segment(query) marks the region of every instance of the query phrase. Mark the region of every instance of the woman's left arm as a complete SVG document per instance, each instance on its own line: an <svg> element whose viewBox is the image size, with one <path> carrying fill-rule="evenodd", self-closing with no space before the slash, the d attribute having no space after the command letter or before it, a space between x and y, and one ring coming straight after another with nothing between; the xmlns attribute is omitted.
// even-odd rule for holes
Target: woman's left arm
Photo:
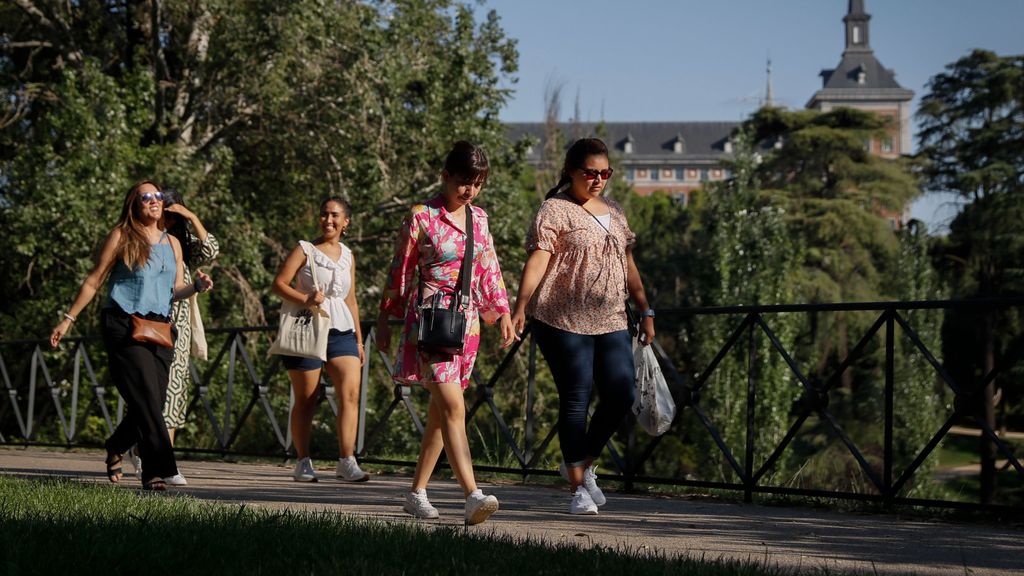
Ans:
<svg viewBox="0 0 1024 576"><path fill-rule="evenodd" d="M358 346L359 358L361 364L365 362L364 345L361 330L360 317L356 293L356 264L354 254L351 258L351 284L347 295L344 300L353 318L354 324L354 330Z"/></svg>
<svg viewBox="0 0 1024 576"><path fill-rule="evenodd" d="M489 324L499 321L502 339L502 347L508 347L518 338L512 326L511 313L507 292L501 272L492 237L487 228L480 226L484 239L484 246L478 276L475 280L479 288L480 297L479 310L482 319Z"/></svg>
<svg viewBox="0 0 1024 576"><path fill-rule="evenodd" d="M627 272L627 285L628 291L633 300L641 311L646 311L650 309L639 272L634 260L632 252L632 244L626 248ZM654 341L655 333L654 320L653 316L643 316L640 326L641 335L640 340L642 344L647 345Z"/></svg>
<svg viewBox="0 0 1024 576"><path fill-rule="evenodd" d="M170 241L175 255L176 271L176 275L172 297L172 301L176 301L188 298L195 294L207 291L213 288L213 284L212 279L206 274L197 270L195 280L190 284L184 283L184 265L181 246L177 238L173 236L168 236Z"/></svg>

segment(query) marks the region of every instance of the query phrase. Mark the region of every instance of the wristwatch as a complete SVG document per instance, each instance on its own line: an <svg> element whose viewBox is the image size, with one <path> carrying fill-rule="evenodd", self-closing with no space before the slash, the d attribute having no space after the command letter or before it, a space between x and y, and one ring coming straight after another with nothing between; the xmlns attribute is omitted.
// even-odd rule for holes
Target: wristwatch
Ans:
<svg viewBox="0 0 1024 576"><path fill-rule="evenodd" d="M640 314L641 318L648 318L646 317L655 318L655 315L656 317L655 311L653 308L649 308Z"/></svg>

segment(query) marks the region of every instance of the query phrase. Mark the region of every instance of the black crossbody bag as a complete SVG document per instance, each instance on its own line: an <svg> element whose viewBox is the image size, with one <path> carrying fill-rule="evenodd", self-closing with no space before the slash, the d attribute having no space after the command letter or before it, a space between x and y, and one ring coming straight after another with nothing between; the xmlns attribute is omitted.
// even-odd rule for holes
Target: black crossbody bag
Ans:
<svg viewBox="0 0 1024 576"><path fill-rule="evenodd" d="M460 272L460 286L452 296L448 308L443 306L444 292L440 289L430 297L430 305L425 307L422 294L423 290L422 279L419 288L418 304L420 316L419 321L417 346L419 351L450 355L461 355L464 349L468 310L471 296L472 265L474 253L474 244L472 214L471 206L466 205L466 224L467 244Z"/></svg>

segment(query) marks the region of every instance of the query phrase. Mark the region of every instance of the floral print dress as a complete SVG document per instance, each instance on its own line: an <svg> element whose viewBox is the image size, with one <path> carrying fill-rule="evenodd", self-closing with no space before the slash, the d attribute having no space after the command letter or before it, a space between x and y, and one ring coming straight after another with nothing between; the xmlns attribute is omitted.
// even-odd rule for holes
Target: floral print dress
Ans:
<svg viewBox="0 0 1024 576"><path fill-rule="evenodd" d="M422 282L424 300L439 290L448 295L458 289L459 274L467 243L465 232L454 225L444 205L443 197L439 196L423 204L413 206L402 227L380 309L391 316L404 319L394 378L400 383L459 382L463 390L468 387L480 342L480 318L491 324L510 311L507 293L490 233L486 213L480 208L468 206L473 212L474 251L470 303L464 352L458 356L420 352L417 348L419 310L417 306ZM449 300L446 296L443 303L448 306Z"/></svg>

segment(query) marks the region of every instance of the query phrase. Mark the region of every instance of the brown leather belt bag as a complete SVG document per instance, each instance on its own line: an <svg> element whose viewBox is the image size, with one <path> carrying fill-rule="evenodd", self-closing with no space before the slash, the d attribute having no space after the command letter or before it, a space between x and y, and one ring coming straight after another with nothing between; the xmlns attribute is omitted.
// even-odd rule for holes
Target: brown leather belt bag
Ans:
<svg viewBox="0 0 1024 576"><path fill-rule="evenodd" d="M170 348L174 347L171 330L171 323L146 319L131 314L132 330L131 335L134 340L152 343L163 347Z"/></svg>

